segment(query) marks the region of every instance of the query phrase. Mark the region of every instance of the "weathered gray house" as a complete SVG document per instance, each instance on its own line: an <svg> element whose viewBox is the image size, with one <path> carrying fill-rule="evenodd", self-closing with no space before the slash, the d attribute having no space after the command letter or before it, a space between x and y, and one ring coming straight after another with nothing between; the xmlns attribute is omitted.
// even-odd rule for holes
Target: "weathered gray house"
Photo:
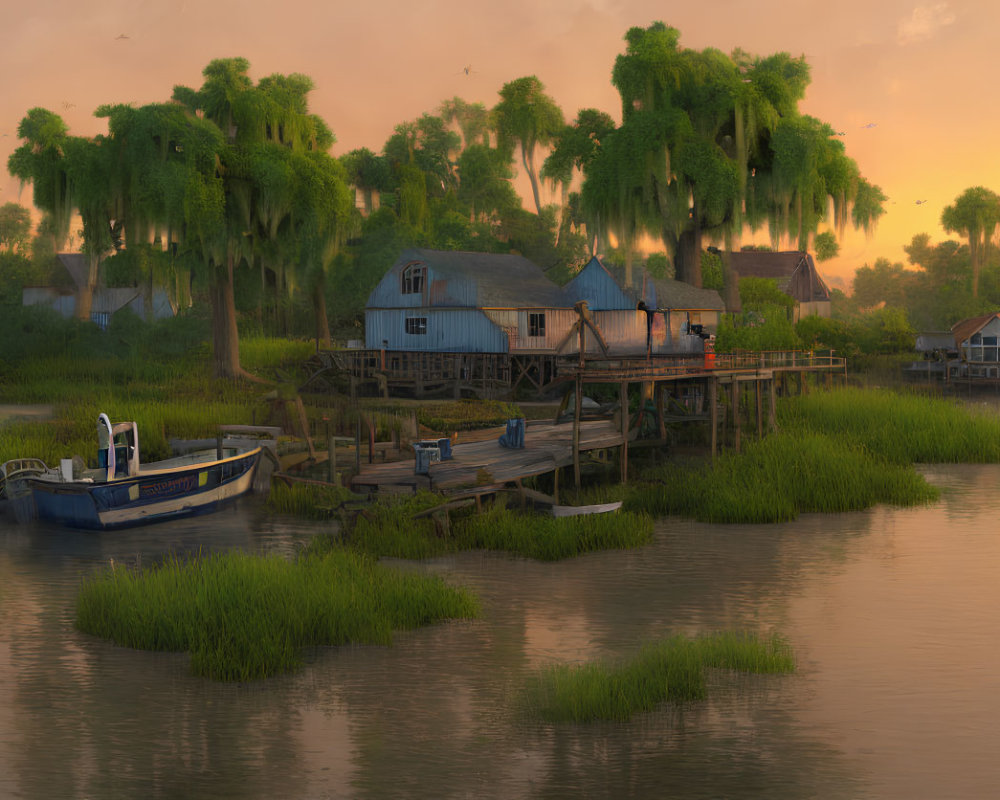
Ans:
<svg viewBox="0 0 1000 800"><path fill-rule="evenodd" d="M441 251L415 248L404 251L369 296L365 314L366 348L384 350L465 353L550 353L575 351L569 333L578 316L563 290L547 278L538 266L518 255Z"/></svg>
<svg viewBox="0 0 1000 800"><path fill-rule="evenodd" d="M740 251L727 253L732 280L747 277L776 279L778 288L796 301L793 320L797 322L800 318L812 315L829 318L831 314L831 302L829 289L817 270L811 255L807 252L795 251L772 252L768 251Z"/></svg>

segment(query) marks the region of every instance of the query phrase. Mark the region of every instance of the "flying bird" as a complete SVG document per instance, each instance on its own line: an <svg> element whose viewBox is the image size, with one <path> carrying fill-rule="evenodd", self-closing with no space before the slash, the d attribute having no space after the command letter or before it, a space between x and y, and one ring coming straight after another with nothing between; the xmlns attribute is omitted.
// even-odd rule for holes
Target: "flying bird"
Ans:
<svg viewBox="0 0 1000 800"><path fill-rule="evenodd" d="M123 33L119 34L116 38L116 40L128 39L131 37Z"/></svg>
<svg viewBox="0 0 1000 800"><path fill-rule="evenodd" d="M74 103L72 103L68 101L63 101L62 104L63 108L67 110L75 107L77 105Z"/></svg>
<svg viewBox="0 0 1000 800"><path fill-rule="evenodd" d="M471 66L472 65L466 65L460 72L464 73L467 76L471 75L474 71Z"/></svg>
<svg viewBox="0 0 1000 800"><path fill-rule="evenodd" d="M863 129L870 129L876 127L876 123L871 122L867 124L862 126Z"/></svg>
<svg viewBox="0 0 1000 800"><path fill-rule="evenodd" d="M915 203L916 205L920 205L925 203L928 202L924 199L920 199L922 200L916 200Z"/></svg>

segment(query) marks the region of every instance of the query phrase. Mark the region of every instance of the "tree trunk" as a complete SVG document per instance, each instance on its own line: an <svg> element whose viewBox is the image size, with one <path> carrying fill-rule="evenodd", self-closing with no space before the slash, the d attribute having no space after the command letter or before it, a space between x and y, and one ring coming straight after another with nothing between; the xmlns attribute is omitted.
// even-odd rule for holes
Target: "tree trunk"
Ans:
<svg viewBox="0 0 1000 800"><path fill-rule="evenodd" d="M229 252L225 265L217 265L212 271L211 288L214 364L214 377L219 378L234 378L242 375L239 356L239 343L236 316L233 277L233 256Z"/></svg>
<svg viewBox="0 0 1000 800"><path fill-rule="evenodd" d="M97 287L100 261L99 257L91 254L88 258L88 273L86 285L81 287L77 294L77 300L76 315L79 320L84 321L89 321L91 314L93 302L93 297Z"/></svg>
<svg viewBox="0 0 1000 800"><path fill-rule="evenodd" d="M533 165L533 146L530 153L527 146L522 143L521 149L522 157L522 161L529 178L538 215L541 216L541 211L540 196L538 182Z"/></svg>
<svg viewBox="0 0 1000 800"><path fill-rule="evenodd" d="M319 347L325 349L331 349L331 340L326 307L325 290L325 280L323 276L320 276L315 283L313 290L313 298L316 332L316 339Z"/></svg>
<svg viewBox="0 0 1000 800"><path fill-rule="evenodd" d="M701 251L701 229L696 225L683 231L680 236L678 244L675 262L675 275L676 279L701 288L702 281L700 255Z"/></svg>

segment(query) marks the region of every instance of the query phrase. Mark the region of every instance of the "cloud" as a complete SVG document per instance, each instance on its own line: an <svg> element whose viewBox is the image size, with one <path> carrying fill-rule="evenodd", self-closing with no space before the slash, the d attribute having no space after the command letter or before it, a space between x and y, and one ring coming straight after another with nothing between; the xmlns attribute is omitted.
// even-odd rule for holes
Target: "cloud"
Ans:
<svg viewBox="0 0 1000 800"><path fill-rule="evenodd" d="M901 20L898 26L897 41L902 46L931 39L940 29L955 22L956 16L947 3L942 2L931 5L922 5L915 8L910 16Z"/></svg>

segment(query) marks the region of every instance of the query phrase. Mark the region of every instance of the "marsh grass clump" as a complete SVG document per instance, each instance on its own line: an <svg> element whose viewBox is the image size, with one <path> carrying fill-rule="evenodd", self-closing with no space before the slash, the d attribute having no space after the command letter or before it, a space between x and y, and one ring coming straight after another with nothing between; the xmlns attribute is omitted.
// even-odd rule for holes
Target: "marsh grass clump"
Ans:
<svg viewBox="0 0 1000 800"><path fill-rule="evenodd" d="M491 504L481 513L454 511L447 531L442 531L431 517L414 518L414 514L431 509L444 502L444 498L428 491L410 497L378 501L361 513L346 527L343 536L345 542L374 556L420 559L457 551L478 550L500 551L538 560L558 560L596 551L637 547L652 541L653 519L644 512L626 512L558 518L535 512L524 512L508 508L501 502Z"/></svg>
<svg viewBox="0 0 1000 800"><path fill-rule="evenodd" d="M957 401L889 390L846 388L788 398L779 405L779 423L783 428L806 429L831 436L846 444L852 444L897 463L1000 463L1000 420L995 415L977 411Z"/></svg>
<svg viewBox="0 0 1000 800"><path fill-rule="evenodd" d="M467 548L511 552L536 560L551 561L573 557L589 552L638 547L651 542L653 534L653 522L649 514L642 511L608 513L555 518L535 513L521 513L496 504L483 513L464 519L458 527L458 536Z"/></svg>
<svg viewBox="0 0 1000 800"><path fill-rule="evenodd" d="M338 486L325 486L314 484L297 484L289 485L280 481L273 481L266 502L267 507L275 512L293 515L304 519L321 520L330 519L345 502L358 498L355 494L346 488Z"/></svg>
<svg viewBox="0 0 1000 800"><path fill-rule="evenodd" d="M865 509L881 503L903 506L931 502L940 495L909 463L902 464L875 457L870 450L827 434L798 430L776 433L748 444L742 454L724 453L713 462L674 463L645 470L638 485L627 492L624 508L642 508L654 514L676 514L711 523L771 523L792 520L802 513L818 512L829 513Z"/></svg>
<svg viewBox="0 0 1000 800"><path fill-rule="evenodd" d="M633 659L619 664L592 663L579 665L557 665L544 668L529 680L524 693L525 707L548 722L628 721L635 713L651 710L665 701L677 702L701 699L706 695L705 668L714 668L755 673L789 673L795 670L795 659L790 647L779 637L762 638L753 633L730 632L695 638L677 636L643 647Z"/></svg>
<svg viewBox="0 0 1000 800"><path fill-rule="evenodd" d="M448 586L439 578L406 573L382 566L367 556L337 547L320 554L305 554L292 562L276 556L253 556L237 551L186 560L171 557L156 567L143 569L111 567L84 580L77 599L76 628L130 648L191 653L192 672L225 681L265 678L300 666L304 647L354 643L390 645L393 631L409 629L447 619L474 618L480 613L477 599L468 591Z"/></svg>

